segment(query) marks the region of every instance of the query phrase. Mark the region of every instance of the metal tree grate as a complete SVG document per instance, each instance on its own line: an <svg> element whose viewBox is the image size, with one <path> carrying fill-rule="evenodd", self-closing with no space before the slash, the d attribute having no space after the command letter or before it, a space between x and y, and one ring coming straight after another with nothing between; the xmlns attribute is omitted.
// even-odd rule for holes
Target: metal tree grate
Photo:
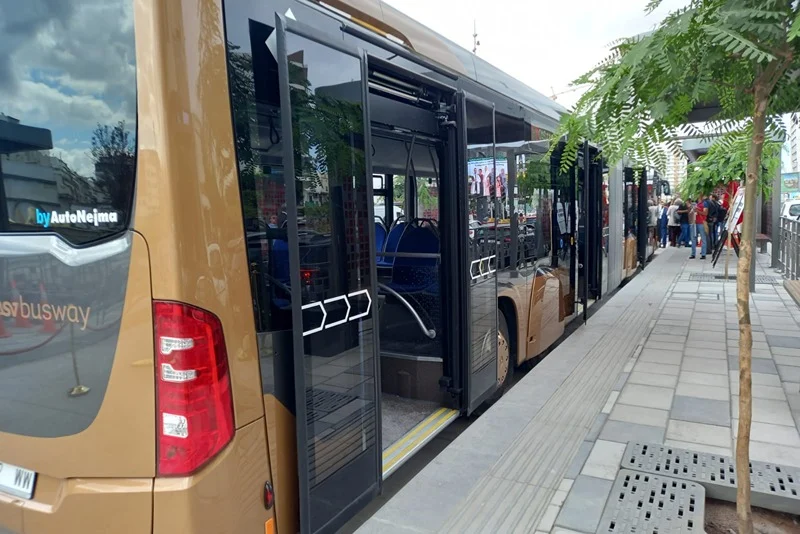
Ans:
<svg viewBox="0 0 800 534"><path fill-rule="evenodd" d="M710 282L725 282L726 278L724 274L702 273L691 273L689 276L689 281ZM779 277L764 275L755 275L755 283L760 284L777 285L782 283L782 279ZM727 281L736 281L737 277L735 273L730 273Z"/></svg>
<svg viewBox="0 0 800 534"><path fill-rule="evenodd" d="M653 444L631 442L626 449L622 462L622 468L658 475L662 475L699 483L703 485L709 497L734 502L736 498L736 476L735 461L729 457L713 454L696 452ZM773 510L795 513L800 507L800 468L779 466L771 463L752 461L750 465L751 479L751 497L753 505Z"/></svg>
<svg viewBox="0 0 800 534"><path fill-rule="evenodd" d="M617 476L597 531L598 534L641 534L704 533L704 516L705 490L700 484L665 476L638 472L622 468Z"/></svg>

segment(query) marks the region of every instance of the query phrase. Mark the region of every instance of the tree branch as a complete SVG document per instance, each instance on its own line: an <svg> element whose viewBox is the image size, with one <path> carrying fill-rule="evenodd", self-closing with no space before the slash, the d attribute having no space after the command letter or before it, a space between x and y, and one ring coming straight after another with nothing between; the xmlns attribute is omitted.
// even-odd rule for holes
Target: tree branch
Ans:
<svg viewBox="0 0 800 534"><path fill-rule="evenodd" d="M781 49L781 55L782 59L778 60L774 60L770 62L765 70L759 76L756 83L760 81L763 83L767 93L771 93L776 84L785 73L788 68L792 63L793 59L793 51L788 41L782 44Z"/></svg>

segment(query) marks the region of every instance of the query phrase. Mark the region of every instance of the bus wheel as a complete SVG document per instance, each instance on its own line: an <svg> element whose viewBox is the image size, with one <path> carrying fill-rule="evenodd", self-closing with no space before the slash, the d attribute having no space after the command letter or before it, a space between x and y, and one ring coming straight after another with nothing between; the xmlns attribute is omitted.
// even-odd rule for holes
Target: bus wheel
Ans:
<svg viewBox="0 0 800 534"><path fill-rule="evenodd" d="M511 379L513 372L513 366L511 362L511 356L508 325L504 313L498 312L498 340L497 363L497 372L498 392L501 396L510 385Z"/></svg>

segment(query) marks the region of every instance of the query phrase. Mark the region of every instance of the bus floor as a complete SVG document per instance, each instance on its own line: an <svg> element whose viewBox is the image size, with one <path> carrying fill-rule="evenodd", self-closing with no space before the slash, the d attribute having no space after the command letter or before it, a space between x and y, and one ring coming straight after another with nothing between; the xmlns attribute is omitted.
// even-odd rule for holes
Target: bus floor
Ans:
<svg viewBox="0 0 800 534"><path fill-rule="evenodd" d="M440 407L437 403L433 402L405 398L390 394L383 393L381 397L382 427L382 450L386 451L391 446L400 440L426 418L437 411Z"/></svg>
<svg viewBox="0 0 800 534"><path fill-rule="evenodd" d="M443 407L434 402L410 399L390 394L382 394L382 462L382 474L384 479L390 476L429 442L445 429L459 417L459 411Z"/></svg>

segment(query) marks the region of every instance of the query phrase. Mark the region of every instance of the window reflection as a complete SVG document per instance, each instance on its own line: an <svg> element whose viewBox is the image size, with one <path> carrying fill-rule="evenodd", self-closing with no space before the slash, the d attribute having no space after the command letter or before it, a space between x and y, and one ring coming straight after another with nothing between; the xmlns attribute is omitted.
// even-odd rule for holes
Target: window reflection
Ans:
<svg viewBox="0 0 800 534"><path fill-rule="evenodd" d="M332 493L326 482L352 462L361 461L374 464L377 443L373 289L371 274L370 229L374 224L369 208L369 193L363 115L363 85L360 59L287 32L286 43L292 118L300 266L300 287L291 288L296 299L299 292L303 307L304 357L307 430L312 523L325 524L353 498L340 491ZM365 474L377 473L366 468Z"/></svg>
<svg viewBox="0 0 800 534"><path fill-rule="evenodd" d="M467 162L469 186L468 197L468 207L470 219L470 328L470 342L471 404L477 401L481 395L495 387L497 380L497 271L502 268L501 261L505 260L502 250L500 233L504 230L498 223L502 213L498 197L498 186L494 139L494 110L468 101L467 106Z"/></svg>
<svg viewBox="0 0 800 534"><path fill-rule="evenodd" d="M57 232L73 243L82 244L116 233L127 226L131 208L135 170L136 94L132 1L126 0L91 0L59 2L48 9L40 9L37 3L0 1L0 232Z"/></svg>

